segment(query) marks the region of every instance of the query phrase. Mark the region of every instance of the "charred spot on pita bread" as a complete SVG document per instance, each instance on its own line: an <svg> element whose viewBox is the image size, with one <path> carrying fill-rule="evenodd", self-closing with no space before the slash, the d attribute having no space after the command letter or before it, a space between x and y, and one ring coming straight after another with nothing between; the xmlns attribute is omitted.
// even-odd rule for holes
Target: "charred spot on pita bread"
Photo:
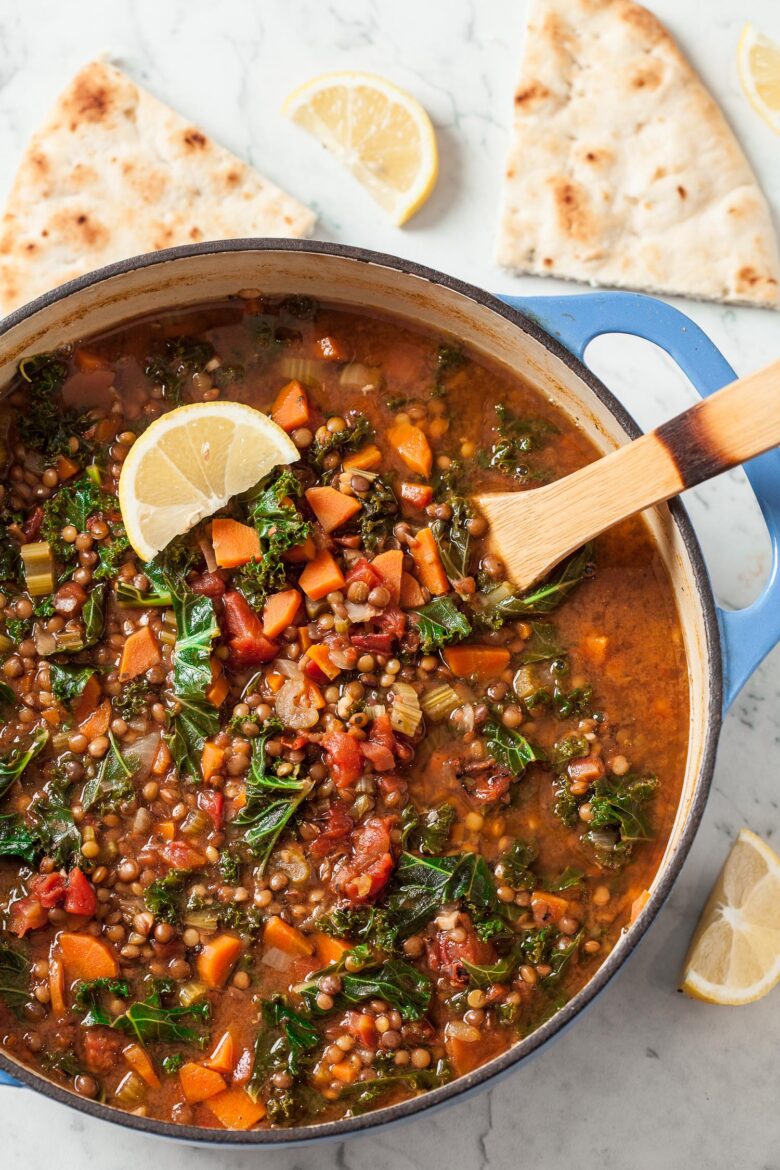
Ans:
<svg viewBox="0 0 780 1170"><path fill-rule="evenodd" d="M550 96L550 90L541 83L536 81L523 88L519 89L515 94L514 101L516 106L531 105L542 101Z"/></svg>
<svg viewBox="0 0 780 1170"><path fill-rule="evenodd" d="M197 129L193 128L185 131L182 136L185 146L193 150L203 150L208 146L208 141L205 135Z"/></svg>
<svg viewBox="0 0 780 1170"><path fill-rule="evenodd" d="M592 222L587 193L582 186L567 178L554 178L550 181L553 193L559 225L564 234L570 237L583 240L587 239L591 232Z"/></svg>

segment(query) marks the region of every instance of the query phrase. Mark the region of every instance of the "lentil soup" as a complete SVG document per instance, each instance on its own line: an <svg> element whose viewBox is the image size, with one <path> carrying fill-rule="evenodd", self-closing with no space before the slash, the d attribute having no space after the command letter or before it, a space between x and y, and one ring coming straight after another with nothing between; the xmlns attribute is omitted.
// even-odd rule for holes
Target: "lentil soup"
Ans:
<svg viewBox="0 0 780 1170"><path fill-rule="evenodd" d="M687 746L687 673L671 586L643 521L627 521L575 555L538 587L519 596L485 545L486 525L468 501L477 489L529 488L588 463L598 453L554 403L475 352L392 319L293 296L272 302L247 289L231 300L146 319L57 352L24 359L0 407L3 546L0 554L3 733L0 739L0 1040L8 1053L84 1097L164 1120L229 1130L291 1125L347 1116L410 1097L474 1069L532 1031L590 978L642 903L664 850L679 800ZM139 433L161 414L183 403L222 398L267 411L289 433L301 456L144 564L129 549L115 496L122 463Z"/></svg>

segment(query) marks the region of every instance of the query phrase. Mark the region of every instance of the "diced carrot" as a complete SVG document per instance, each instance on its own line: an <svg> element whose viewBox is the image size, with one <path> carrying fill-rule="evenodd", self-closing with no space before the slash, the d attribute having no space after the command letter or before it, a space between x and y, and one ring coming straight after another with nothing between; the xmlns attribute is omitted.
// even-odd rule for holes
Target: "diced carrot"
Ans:
<svg viewBox="0 0 780 1170"><path fill-rule="evenodd" d="M305 493L306 498L323 530L328 533L342 526L362 508L362 502L354 496L350 496L331 487L323 486L309 488Z"/></svg>
<svg viewBox="0 0 780 1170"><path fill-rule="evenodd" d="M171 821L158 822L155 828L156 835L164 841L169 842L173 842L175 835L175 822Z"/></svg>
<svg viewBox="0 0 780 1170"><path fill-rule="evenodd" d="M50 1001L52 1012L56 1017L61 1018L65 1016L67 1011L65 996L65 975L62 962L58 954L49 958L48 978L50 997Z"/></svg>
<svg viewBox="0 0 780 1170"><path fill-rule="evenodd" d="M429 505L433 499L433 488L428 484L409 482L402 482L400 492L402 500L417 509L423 509Z"/></svg>
<svg viewBox="0 0 780 1170"><path fill-rule="evenodd" d="M298 632L297 639L303 652L306 652L312 644L312 639L307 625L298 626Z"/></svg>
<svg viewBox="0 0 780 1170"><path fill-rule="evenodd" d="M172 761L172 755L169 747L165 740L161 739L151 767L152 774L156 776L163 776L168 770Z"/></svg>
<svg viewBox="0 0 780 1170"><path fill-rule="evenodd" d="M107 698L79 725L82 733L89 739L93 739L98 736L103 735L107 732L111 721L111 702Z"/></svg>
<svg viewBox="0 0 780 1170"><path fill-rule="evenodd" d="M552 893L540 891L535 891L531 898L531 908L535 922L540 926L549 923L557 923L567 912L569 904L567 900Z"/></svg>
<svg viewBox="0 0 780 1170"><path fill-rule="evenodd" d="M351 1084L356 1080L359 1070L346 1060L342 1060L330 1066L328 1075L345 1084Z"/></svg>
<svg viewBox="0 0 780 1170"><path fill-rule="evenodd" d="M265 681L270 690L275 694L279 691L286 680L286 676L278 671L272 671L266 675Z"/></svg>
<svg viewBox="0 0 780 1170"><path fill-rule="evenodd" d="M216 518L212 521L211 532L212 542L217 566L224 568L235 568L246 564L254 558L259 558L261 554L259 534L255 528L229 518Z"/></svg>
<svg viewBox="0 0 780 1170"><path fill-rule="evenodd" d="M292 380L282 387L277 396L271 409L271 416L278 426L289 432L307 425L310 419L310 410L306 390L298 380Z"/></svg>
<svg viewBox="0 0 780 1170"><path fill-rule="evenodd" d="M224 1127L231 1130L247 1130L265 1117L267 1109L261 1100L253 1101L244 1088L236 1086L225 1090L207 1101L206 1106Z"/></svg>
<svg viewBox="0 0 780 1170"><path fill-rule="evenodd" d="M301 603L301 595L297 589L293 588L269 595L262 612L263 632L266 637L273 639L283 632L288 626L292 625Z"/></svg>
<svg viewBox="0 0 780 1170"><path fill-rule="evenodd" d="M115 978L120 970L114 948L107 942L88 934L64 932L59 935L59 944L66 980L69 984L77 980L89 981L99 978Z"/></svg>
<svg viewBox="0 0 780 1170"><path fill-rule="evenodd" d="M640 893L632 902L630 912L630 924L636 921L642 911L649 900L650 896L650 891L644 888Z"/></svg>
<svg viewBox="0 0 780 1170"><path fill-rule="evenodd" d="M102 692L98 675L93 673L87 681L75 705L73 713L76 722L80 724L86 720L97 708Z"/></svg>
<svg viewBox="0 0 780 1170"><path fill-rule="evenodd" d="M109 417L98 421L89 431L87 437L91 439L96 443L106 443L111 441L115 438L116 432L116 422Z"/></svg>
<svg viewBox="0 0 780 1170"><path fill-rule="evenodd" d="M351 949L351 945L348 941L334 938L320 931L315 931L313 935L318 961L324 966L337 962Z"/></svg>
<svg viewBox="0 0 780 1170"><path fill-rule="evenodd" d="M236 1060L234 1036L228 1028L218 1039L209 1057L203 1062L205 1067L225 1075L231 1074L235 1066Z"/></svg>
<svg viewBox="0 0 780 1170"><path fill-rule="evenodd" d="M64 455L58 455L55 465L60 482L64 481L72 477L81 471L80 465Z"/></svg>
<svg viewBox="0 0 780 1170"><path fill-rule="evenodd" d="M132 1069L136 1072L147 1085L153 1088L159 1088L161 1083L155 1071L152 1061L145 1049L139 1044L133 1043L123 1049L123 1056Z"/></svg>
<svg viewBox="0 0 780 1170"><path fill-rule="evenodd" d="M205 696L208 702L215 707L221 707L230 692L230 685L224 674L220 674L205 692Z"/></svg>
<svg viewBox="0 0 780 1170"><path fill-rule="evenodd" d="M401 581L400 602L400 606L404 609L420 607L425 604L425 597L418 582L414 576L406 572L403 572Z"/></svg>
<svg viewBox="0 0 780 1170"><path fill-rule="evenodd" d="M233 967L242 953L243 945L238 937L227 934L219 934L205 943L201 952L196 961L199 977L210 987L221 987L225 982Z"/></svg>
<svg viewBox="0 0 780 1170"><path fill-rule="evenodd" d="M604 635L588 634L583 640L583 653L590 663L595 666L601 666L605 662L608 645L608 638Z"/></svg>
<svg viewBox="0 0 780 1170"><path fill-rule="evenodd" d="M357 451L345 457L342 462L343 470L371 470L380 465L382 461L382 454L378 447L374 444L368 444Z"/></svg>
<svg viewBox="0 0 780 1170"><path fill-rule="evenodd" d="M226 1085L223 1076L217 1071L195 1062L187 1062L179 1069L179 1080L186 1101L192 1105L209 1099L226 1090Z"/></svg>
<svg viewBox="0 0 780 1170"><path fill-rule="evenodd" d="M120 661L118 676L119 682L124 682L139 676L160 662L162 657L159 645L152 629L148 626L142 626L134 631L127 639L124 645Z"/></svg>
<svg viewBox="0 0 780 1170"><path fill-rule="evenodd" d="M327 645L323 643L314 643L309 648L306 655L307 659L314 662L328 679L334 679L341 673L341 669L331 660Z"/></svg>
<svg viewBox="0 0 780 1170"><path fill-rule="evenodd" d="M504 647L459 645L445 648L443 655L448 667L459 678L475 677L480 681L486 681L496 678L507 667L510 657L509 651Z"/></svg>
<svg viewBox="0 0 780 1170"><path fill-rule="evenodd" d="M374 557L370 564L381 576L383 581L391 596L391 602L397 605L400 599L403 565L403 552L399 550L389 550Z"/></svg>
<svg viewBox="0 0 780 1170"><path fill-rule="evenodd" d="M73 358L77 369L83 372L104 369L108 366L107 360L103 357L95 352L85 348L77 348L74 353Z"/></svg>
<svg viewBox="0 0 780 1170"><path fill-rule="evenodd" d="M319 600L331 592L341 590L345 584L345 579L338 565L331 554L323 548L304 568L299 579L299 586L311 600Z"/></svg>
<svg viewBox="0 0 780 1170"><path fill-rule="evenodd" d="M317 548L312 536L308 536L303 544L292 547L283 554L283 559L289 563L301 563L314 560L317 554Z"/></svg>
<svg viewBox="0 0 780 1170"><path fill-rule="evenodd" d="M456 1075L460 1076L472 1071L482 1062L480 1042L470 1043L455 1037L448 1037L445 1042L445 1046Z"/></svg>
<svg viewBox="0 0 780 1170"><path fill-rule="evenodd" d="M441 559L434 535L430 528L422 528L417 534L415 542L410 546L409 550L417 566L420 581L433 595L442 595L448 593L450 586Z"/></svg>
<svg viewBox="0 0 780 1170"><path fill-rule="evenodd" d="M263 934L263 943L266 948L275 947L288 954L299 956L311 956L314 952L314 947L309 939L296 928L289 925L281 918L275 915L267 920Z"/></svg>
<svg viewBox="0 0 780 1170"><path fill-rule="evenodd" d="M224 763L225 753L224 749L209 740L204 743L201 758L201 771L204 782L208 783L214 775L220 771Z"/></svg>
<svg viewBox="0 0 780 1170"><path fill-rule="evenodd" d="M419 427L410 422L401 422L390 428L387 432L388 440L409 469L425 477L429 477L432 467L432 452L426 435Z"/></svg>

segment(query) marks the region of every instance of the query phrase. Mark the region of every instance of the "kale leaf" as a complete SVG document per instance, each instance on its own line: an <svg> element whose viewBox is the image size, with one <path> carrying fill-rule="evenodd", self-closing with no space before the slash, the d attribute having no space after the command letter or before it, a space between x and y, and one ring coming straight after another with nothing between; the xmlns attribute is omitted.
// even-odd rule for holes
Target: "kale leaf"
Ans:
<svg viewBox="0 0 780 1170"><path fill-rule="evenodd" d="M86 783L82 792L81 803L85 812L94 807L105 810L114 808L133 794L132 778L138 770L139 764L135 756L130 753L126 756L122 754L119 744L113 733L109 732L110 747L108 751L101 761L95 776Z"/></svg>
<svg viewBox="0 0 780 1170"><path fill-rule="evenodd" d="M458 608L451 597L438 597L414 612L418 619L417 623L420 636L420 650L426 655L451 643L460 641L471 633L471 627L466 617Z"/></svg>
<svg viewBox="0 0 780 1170"><path fill-rule="evenodd" d="M62 666L51 662L50 667L51 687L53 695L61 702L69 702L80 697L89 681L96 673L96 669L92 667Z"/></svg>
<svg viewBox="0 0 780 1170"><path fill-rule="evenodd" d="M301 495L301 487L297 478L288 468L263 479L247 501L249 522L254 525L260 539L261 555L239 569L234 578L234 583L253 607L260 608L269 592L284 586L286 575L283 554L291 548L303 544L310 533L311 525L300 514L292 501Z"/></svg>
<svg viewBox="0 0 780 1170"><path fill-rule="evenodd" d="M0 944L0 996L15 1013L19 1012L30 997L29 992L29 966L26 954L10 946Z"/></svg>
<svg viewBox="0 0 780 1170"><path fill-rule="evenodd" d="M282 729L278 720L273 719L266 722L261 732L252 742L252 760L246 783L246 803L232 823L244 828L244 840L253 857L258 861L261 873L267 864L274 847L282 832L292 820L298 808L312 790L313 784L309 779L299 779L294 775L279 778L269 769L267 757L267 740Z"/></svg>
<svg viewBox="0 0 780 1170"><path fill-rule="evenodd" d="M307 449L306 456L314 465L317 470L322 470L325 456L332 451L344 452L356 450L375 434L373 428L367 417L361 413L355 413L343 430L334 432L328 431L327 437L316 438L313 444Z"/></svg>
<svg viewBox="0 0 780 1170"><path fill-rule="evenodd" d="M154 880L146 888L144 892L144 900L147 908L155 917L172 925L179 925L183 916L183 898L185 883L191 875L188 871L171 869L168 873Z"/></svg>
<svg viewBox="0 0 780 1170"><path fill-rule="evenodd" d="M47 730L39 729L34 735L29 745L24 750L20 747L15 748L0 757L0 798L1 800L10 789L15 781L19 779L27 767L40 752L48 741L49 735Z"/></svg>
<svg viewBox="0 0 780 1170"><path fill-rule="evenodd" d="M533 745L518 731L505 727L494 720L490 720L484 725L483 733L489 754L499 765L508 769L516 777L522 776L529 764L546 759L543 751Z"/></svg>
<svg viewBox="0 0 780 1170"><path fill-rule="evenodd" d="M61 389L69 372L65 361L55 353L43 353L24 359L19 365L16 387L26 390L27 400L24 410L19 413L16 425L21 438L27 446L51 461L62 453L71 456L70 439L76 438L82 451L90 450L84 434L93 423L87 412L62 405Z"/></svg>
<svg viewBox="0 0 780 1170"><path fill-rule="evenodd" d="M371 483L370 490L363 500L363 507L358 518L361 534L361 538L364 548L373 553L380 551L391 535L398 512L398 503L392 486L378 475Z"/></svg>
<svg viewBox="0 0 780 1170"><path fill-rule="evenodd" d="M167 337L156 352L149 355L145 363L144 372L153 382L161 387L164 399L174 406L182 405L184 386L193 373L203 371L207 363L213 358L215 353L213 345L208 341L190 336Z"/></svg>

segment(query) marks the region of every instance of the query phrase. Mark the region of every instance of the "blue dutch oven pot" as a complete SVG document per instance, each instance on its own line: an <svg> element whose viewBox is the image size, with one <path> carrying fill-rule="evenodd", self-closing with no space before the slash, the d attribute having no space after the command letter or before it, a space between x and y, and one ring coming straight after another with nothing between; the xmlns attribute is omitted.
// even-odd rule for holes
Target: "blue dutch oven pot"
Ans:
<svg viewBox="0 0 780 1170"><path fill-rule="evenodd" d="M137 257L76 280L22 308L0 322L0 385L7 382L20 357L116 326L138 315L226 297L245 287L258 288L270 295L298 292L397 315L423 327L449 332L514 368L552 394L605 452L641 432L621 405L583 363L588 342L603 334L631 334L654 342L675 360L702 396L709 396L737 375L701 329L677 309L648 296L616 292L533 297L495 297L438 272L395 257L324 243L252 239L200 244ZM754 669L780 638L780 450L771 451L744 466L771 535L771 575L757 601L736 613L717 607L694 532L679 500L648 513L649 522L670 574L683 629L690 682L691 717L689 758L677 820L646 906L593 977L557 1014L505 1053L471 1073L419 1097L354 1118L306 1127L241 1133L177 1125L127 1113L78 1096L0 1053L0 1083L9 1086L27 1085L82 1112L131 1128L191 1143L284 1146L343 1138L461 1099L508 1072L570 1024L625 962L664 902L690 848L707 800L722 717Z"/></svg>

